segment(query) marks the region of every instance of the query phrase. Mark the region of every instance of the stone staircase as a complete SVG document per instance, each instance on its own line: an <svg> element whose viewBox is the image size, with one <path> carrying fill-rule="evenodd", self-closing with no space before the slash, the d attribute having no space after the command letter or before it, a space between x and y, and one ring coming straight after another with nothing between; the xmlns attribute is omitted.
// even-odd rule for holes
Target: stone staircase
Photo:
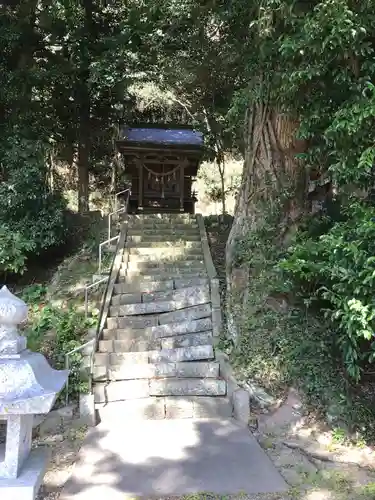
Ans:
<svg viewBox="0 0 375 500"><path fill-rule="evenodd" d="M233 409L226 396L227 389L225 380L220 377L220 364L215 359L215 341L217 337L213 323L215 319L211 291L212 286L204 256L204 245L205 233L202 218L199 225L196 216L181 214L129 215L122 229L124 243L118 250L117 260L119 264L113 273L113 288L108 306L106 322L94 360L94 391L96 408L101 419L106 417L159 419L168 418L203 418L230 417Z"/></svg>

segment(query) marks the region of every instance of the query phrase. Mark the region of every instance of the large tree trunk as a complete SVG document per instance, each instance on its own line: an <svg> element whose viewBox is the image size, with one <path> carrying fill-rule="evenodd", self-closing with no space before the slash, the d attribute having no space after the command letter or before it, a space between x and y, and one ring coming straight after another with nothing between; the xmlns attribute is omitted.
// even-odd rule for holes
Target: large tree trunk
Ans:
<svg viewBox="0 0 375 500"><path fill-rule="evenodd" d="M299 124L263 103L255 103L248 110L246 119L245 142L245 155L241 186L237 197L233 224L227 244L226 261L228 300L229 328L234 336L236 335L236 321L232 313L231 297L236 296L237 310L243 311L246 305L250 272L249 265L237 265L235 255L237 242L246 237L251 239L251 233L255 233L264 223L267 215L276 212L274 244L283 246L292 230L298 225L298 221L306 210L306 178L304 170L295 155L304 151L306 146L303 141L296 140L295 135Z"/></svg>
<svg viewBox="0 0 375 500"><path fill-rule="evenodd" d="M82 72L82 79L80 87L79 100L80 98L79 129L77 162L78 172L78 209L81 214L89 211L89 172L90 150L90 126L91 122L90 117L90 98L87 80L88 76L88 72Z"/></svg>
<svg viewBox="0 0 375 500"><path fill-rule="evenodd" d="M222 207L222 215L224 216L226 213L226 199L225 178L225 162L224 155L222 155L222 158L217 158L218 169L220 178L221 201Z"/></svg>
<svg viewBox="0 0 375 500"><path fill-rule="evenodd" d="M78 156L78 209L80 213L89 211L89 168L91 144L91 99L89 82L90 74L90 59L92 46L95 36L95 29L93 13L93 0L81 0L82 5L84 12L84 31L86 38L81 40L81 62L79 100L79 133Z"/></svg>
<svg viewBox="0 0 375 500"><path fill-rule="evenodd" d="M89 211L89 136L86 130L85 123L87 127L87 120L81 117L80 126L80 132L78 148L78 156L77 160L78 174L78 210L81 214Z"/></svg>

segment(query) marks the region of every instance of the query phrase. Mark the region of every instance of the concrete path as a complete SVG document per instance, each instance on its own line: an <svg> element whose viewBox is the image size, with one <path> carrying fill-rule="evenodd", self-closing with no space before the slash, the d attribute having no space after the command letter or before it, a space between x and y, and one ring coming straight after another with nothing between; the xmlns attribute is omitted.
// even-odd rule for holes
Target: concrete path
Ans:
<svg viewBox="0 0 375 500"><path fill-rule="evenodd" d="M128 496L175 496L203 492L209 492L222 495L241 493L269 493L287 491L287 485L268 457L248 430L232 420L186 420L154 420L117 423L105 422L90 430L82 447L71 477L65 486L60 500L123 500Z"/></svg>

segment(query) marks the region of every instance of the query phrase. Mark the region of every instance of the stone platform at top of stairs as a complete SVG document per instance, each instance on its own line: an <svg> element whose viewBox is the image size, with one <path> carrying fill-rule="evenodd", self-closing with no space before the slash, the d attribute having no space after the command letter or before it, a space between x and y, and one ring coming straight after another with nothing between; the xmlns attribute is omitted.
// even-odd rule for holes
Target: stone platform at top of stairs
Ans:
<svg viewBox="0 0 375 500"><path fill-rule="evenodd" d="M105 498L112 500L122 500L127 497L169 497L208 492L218 495L275 493L288 491L287 485L249 430L230 419L216 420L179 419L171 420L135 420L126 424L122 421L103 420L98 426L90 430L80 450L78 459L71 475L62 492L60 500L101 500Z"/></svg>
<svg viewBox="0 0 375 500"><path fill-rule="evenodd" d="M184 225L185 226L171 224L169 225L161 225L149 226L141 225L143 226L133 225L129 225L128 230L128 235L135 234L133 235L143 234L148 235L161 234L165 235L174 234L189 235L194 234L199 235L199 231L198 226Z"/></svg>
<svg viewBox="0 0 375 500"><path fill-rule="evenodd" d="M180 222L176 223L167 222L158 222L146 221L142 223L136 222L138 223L133 223L129 222L128 226L129 230L134 231L142 230L151 231L172 231L170 230L177 231L198 231L198 225L195 221L191 221L184 223Z"/></svg>

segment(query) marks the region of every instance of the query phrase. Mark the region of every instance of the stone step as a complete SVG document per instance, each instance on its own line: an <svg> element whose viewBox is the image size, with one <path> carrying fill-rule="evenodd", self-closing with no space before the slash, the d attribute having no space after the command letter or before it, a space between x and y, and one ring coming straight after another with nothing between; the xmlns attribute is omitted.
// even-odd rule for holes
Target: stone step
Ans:
<svg viewBox="0 0 375 500"><path fill-rule="evenodd" d="M162 379L150 379L124 380L106 383L106 382L93 384L95 403L106 403L118 401L131 400L147 398L151 396L226 396L226 385L225 381L221 379L207 378L203 379L195 378L177 379L179 378L164 378Z"/></svg>
<svg viewBox="0 0 375 500"><path fill-rule="evenodd" d="M103 340L121 340L134 341L132 340L146 341L159 338L166 338L181 335L210 331L212 330L212 322L211 317L207 317L207 318L176 323L172 323L140 329L136 329L129 327L122 329L103 329Z"/></svg>
<svg viewBox="0 0 375 500"><path fill-rule="evenodd" d="M163 257L167 255L173 256L188 255L202 255L202 248L200 242L199 245L194 246L189 248L184 245L170 245L152 246L148 247L148 246L131 247L129 250L130 257L137 256L144 258L155 258Z"/></svg>
<svg viewBox="0 0 375 500"><path fill-rule="evenodd" d="M122 329L129 328L142 329L158 325L158 315L151 315L147 317L143 316L125 317L107 317L107 328L112 330L113 329Z"/></svg>
<svg viewBox="0 0 375 500"><path fill-rule="evenodd" d="M190 333L181 335L177 335L161 339L161 349L171 349L185 347L203 346L208 345L213 345L213 334L211 330L206 332L195 333Z"/></svg>
<svg viewBox="0 0 375 500"><path fill-rule="evenodd" d="M182 252L168 253L167 247L164 252L160 252L153 254L132 254L123 257L123 261L131 263L135 262L140 263L148 264L155 263L154 266L162 262L167 264L171 264L186 261L200 261L204 262L203 252L199 250L194 253L190 252L192 251Z"/></svg>
<svg viewBox="0 0 375 500"><path fill-rule="evenodd" d="M153 234L144 234L144 233L136 235L134 234L127 234L127 241L138 244L141 243L146 243L149 247L151 242L165 245L166 241L171 244L175 242L195 242L200 243L200 235L195 233L193 234L187 234L186 232L179 234L175 234L169 233L164 235L158 232L154 232Z"/></svg>
<svg viewBox="0 0 375 500"><path fill-rule="evenodd" d="M209 294L205 295L203 293L199 296L194 296L183 298L179 300L171 300L165 301L130 304L115 306L110 306L109 312L111 317L123 317L156 314L178 311L197 305L209 303L210 299Z"/></svg>
<svg viewBox="0 0 375 500"><path fill-rule="evenodd" d="M167 264L161 263L157 266L142 266L127 264L120 265L119 276L141 276L145 275L146 276L161 275L178 276L182 275L183 276L187 273L190 275L203 273L207 272L204 264L197 261L197 263L186 267L183 263Z"/></svg>
<svg viewBox="0 0 375 500"><path fill-rule="evenodd" d="M153 326L164 325L167 323L174 323L183 322L210 317L212 312L210 303L207 304L199 305L175 311L158 314L152 314L141 316L109 317L107 319L107 329L119 329L131 327L138 329L148 328Z"/></svg>
<svg viewBox="0 0 375 500"><path fill-rule="evenodd" d="M150 351L149 361L153 363L162 363L191 361L206 360L210 360L214 359L214 350L212 345L197 345L199 346L183 347L167 349L163 349L159 351Z"/></svg>
<svg viewBox="0 0 375 500"><path fill-rule="evenodd" d="M160 281L167 280L171 278L171 272L153 272L149 270L145 274L141 272L137 271L132 271L128 273L124 270L120 270L119 272L117 281L120 283L126 281L133 282L134 280L145 281ZM172 273L181 279L195 279L193 278L207 279L207 274L206 270L192 272L188 269L179 269L178 272L175 271Z"/></svg>
<svg viewBox="0 0 375 500"><path fill-rule="evenodd" d="M122 340L112 339L99 340L99 352L109 353L138 352L166 349L171 349L183 347L188 347L209 345L213 345L213 338L212 331L206 331L208 332L192 333L156 339L151 339L147 340L130 338Z"/></svg>
<svg viewBox="0 0 375 500"><path fill-rule="evenodd" d="M185 397L152 397L136 400L114 402L106 406L97 405L97 410L100 420L106 423L121 423L125 421L144 420L191 418L199 419L204 418L231 418L232 414L232 406L228 398L224 397L209 397L187 396Z"/></svg>
<svg viewBox="0 0 375 500"><path fill-rule="evenodd" d="M179 230L177 231L192 230L199 231L199 225L194 221L188 221L185 223L180 222L176 223L172 223L168 221L161 221L153 222L149 221L141 222L137 221L128 223L128 228L132 230L144 230L148 231L161 230Z"/></svg>
<svg viewBox="0 0 375 500"><path fill-rule="evenodd" d="M106 403L116 401L140 399L150 397L150 392L149 381L146 379L142 379L138 380L129 380L106 383L96 383L93 387L94 397L95 403Z"/></svg>
<svg viewBox="0 0 375 500"><path fill-rule="evenodd" d="M121 269L127 268L130 271L135 270L148 271L150 270L169 271L173 272L174 269L180 269L189 268L200 271L200 270L205 269L204 259L197 259L191 260L184 257L183 259L171 261L172 262L163 260L161 261L147 261L131 260L126 264L121 265Z"/></svg>
<svg viewBox="0 0 375 500"><path fill-rule="evenodd" d="M142 352L149 351L158 350L162 349L162 343L161 339L148 339L148 340L129 338L123 340L113 339L104 339L99 341L99 352L109 353Z"/></svg>
<svg viewBox="0 0 375 500"><path fill-rule="evenodd" d="M154 248L162 248L167 247L171 248L176 247L188 249L198 249L202 250L202 246L201 241L195 240L188 241L184 240L177 241L179 240L170 241L166 238L164 241L160 241L160 237L154 241L151 240L147 241L142 240L138 241L131 240L127 240L126 247L130 249L137 248L137 249L144 248L148 250Z"/></svg>
<svg viewBox="0 0 375 500"><path fill-rule="evenodd" d="M127 283L116 283L114 286L114 294L126 294L143 293L170 290L174 289L175 285L173 280L169 278L170 279L166 279L157 281L146 281L139 280Z"/></svg>
<svg viewBox="0 0 375 500"><path fill-rule="evenodd" d="M206 301L210 299L208 284L201 284L201 285L161 291L151 292L146 292L135 294L121 294L113 295L112 300L112 305L122 305L140 303L148 303L157 301L176 300L180 300L196 295L201 296L203 293Z"/></svg>
<svg viewBox="0 0 375 500"><path fill-rule="evenodd" d="M102 366L107 368L114 365L123 365L149 363L176 363L190 361L210 360L214 359L214 351L212 345L202 345L204 346L181 347L181 348L158 350L137 352L107 353L95 353L94 360L94 366Z"/></svg>
<svg viewBox="0 0 375 500"><path fill-rule="evenodd" d="M189 287L177 289L162 291L151 292L147 293L119 294L113 295L111 301L111 305L115 306L131 304L142 303L146 303L158 301L175 300L180 298L184 295L186 296L192 293L195 289L200 293L207 287L208 290L208 285L202 285L199 287ZM180 295L179 292L183 292ZM211 298L208 296L208 300Z"/></svg>
<svg viewBox="0 0 375 500"><path fill-rule="evenodd" d="M147 300L143 302L133 303L121 304L122 295L115 296L111 301L116 303L110 307L110 316L126 316L150 314L160 313L182 309L196 305L208 303L210 300L210 290L208 285L201 287L190 287L172 291L171 290L169 299L160 301L152 300ZM143 293L142 297L143 299L148 296ZM115 304L120 300L120 305Z"/></svg>
<svg viewBox="0 0 375 500"><path fill-rule="evenodd" d="M168 323L182 322L200 319L210 317L212 311L210 302L207 304L194 306L189 308L177 311L170 312L168 313L160 314L158 318L159 322L159 326Z"/></svg>
<svg viewBox="0 0 375 500"><path fill-rule="evenodd" d="M208 284L208 279L203 277L204 278L181 278L171 279L171 275L167 278L153 281L149 280L145 281L141 279L126 283L116 283L114 286L114 294L152 293L155 292L161 292L193 286L203 286Z"/></svg>
<svg viewBox="0 0 375 500"><path fill-rule="evenodd" d="M140 379L163 378L175 377L180 378L217 378L219 375L219 363L215 362L183 362L179 363L166 363L152 364L148 363L134 364L112 365L108 367L100 366L95 366L93 375L94 381L105 381L109 380L114 381Z"/></svg>
<svg viewBox="0 0 375 500"><path fill-rule="evenodd" d="M121 365L143 363L175 363L189 361L210 360L214 359L214 353L212 345L202 345L204 346L180 347L182 348L156 350L137 352L125 352L117 353L113 352L107 353L95 353L94 362L94 366L103 366L108 367L114 365Z"/></svg>
<svg viewBox="0 0 375 500"><path fill-rule="evenodd" d="M149 393L150 396L226 396L226 382L222 379L207 379L158 379L150 380Z"/></svg>
<svg viewBox="0 0 375 500"><path fill-rule="evenodd" d="M185 236L190 236L194 235L201 236L197 227L186 226L182 228L178 228L174 226L159 226L152 228L148 229L143 227L134 227L129 226L128 229L128 236L146 236L163 235L167 236L172 235Z"/></svg>

